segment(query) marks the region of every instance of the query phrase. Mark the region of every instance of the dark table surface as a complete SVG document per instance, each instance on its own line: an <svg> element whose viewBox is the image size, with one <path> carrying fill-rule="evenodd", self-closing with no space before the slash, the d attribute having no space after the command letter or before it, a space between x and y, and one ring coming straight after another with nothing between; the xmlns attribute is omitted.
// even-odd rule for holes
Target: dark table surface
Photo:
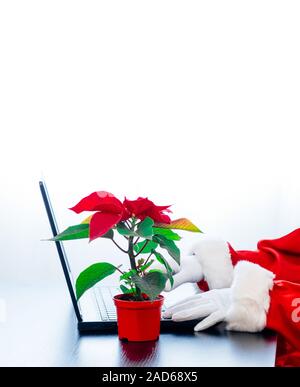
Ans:
<svg viewBox="0 0 300 387"><path fill-rule="evenodd" d="M58 287L46 288L41 286L23 287L0 286L0 298L6 306L6 318L0 322L0 366L162 366L273 366L275 357L276 337L272 332L265 332L258 334L239 333L227 332L222 324L202 333L187 332L183 333L161 334L159 341L144 343L121 343L115 334L108 334L78 335L75 317L65 288Z"/></svg>

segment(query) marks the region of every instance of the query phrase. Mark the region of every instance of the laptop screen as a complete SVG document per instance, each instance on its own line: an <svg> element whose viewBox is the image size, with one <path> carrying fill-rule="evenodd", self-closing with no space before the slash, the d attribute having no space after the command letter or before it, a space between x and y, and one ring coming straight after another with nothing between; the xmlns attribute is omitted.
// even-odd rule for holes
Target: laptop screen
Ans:
<svg viewBox="0 0 300 387"><path fill-rule="evenodd" d="M67 259L66 253L62 242L58 241L55 241L56 246L57 250L63 270L72 302L78 321L82 321L82 317L80 312L80 308L79 304L76 299L74 283L69 263ZM53 236L56 236L59 232L53 209L51 203L45 182L41 181L39 183L40 189L45 207Z"/></svg>

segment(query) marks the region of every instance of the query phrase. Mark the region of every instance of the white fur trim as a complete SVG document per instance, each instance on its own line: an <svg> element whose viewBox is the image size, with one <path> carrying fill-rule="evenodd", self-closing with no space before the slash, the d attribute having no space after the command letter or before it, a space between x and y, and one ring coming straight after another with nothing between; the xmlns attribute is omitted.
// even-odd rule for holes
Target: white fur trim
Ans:
<svg viewBox="0 0 300 387"><path fill-rule="evenodd" d="M234 278L232 286L232 303L226 317L227 325L228 330L252 332L258 332L265 328L266 324L266 318L270 303L270 298L269 291L272 289L275 276L272 272L267 270L256 264L245 261L239 261L235 267L234 272Z"/></svg>
<svg viewBox="0 0 300 387"><path fill-rule="evenodd" d="M203 271L204 278L208 284L209 289L225 288L231 286L233 278L233 267L228 244L223 240L205 236L202 236L200 241L195 245L191 252L201 264Z"/></svg>

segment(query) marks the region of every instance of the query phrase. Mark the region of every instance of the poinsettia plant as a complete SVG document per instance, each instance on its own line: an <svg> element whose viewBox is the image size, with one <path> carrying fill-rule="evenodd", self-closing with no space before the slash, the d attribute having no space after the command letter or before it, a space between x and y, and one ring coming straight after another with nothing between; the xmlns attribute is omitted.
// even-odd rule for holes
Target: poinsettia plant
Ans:
<svg viewBox="0 0 300 387"><path fill-rule="evenodd" d="M164 288L167 280L173 285L172 270L167 260L161 251L167 252L171 258L180 264L180 251L176 244L181 238L174 230L182 230L196 232L202 232L192 222L185 218L176 219L172 221L170 217L170 206L157 206L150 199L140 197L134 201L126 199L122 202L111 193L104 191L99 191L91 194L83 199L71 209L77 214L87 211L94 212L79 224L69 227L51 240L62 241L86 238L92 241L98 238L109 238L121 252L127 254L129 258L130 268L126 270L121 269L122 265L116 266L108 262L100 262L93 264L80 273L76 281L76 294L78 300L89 289L97 283L117 271L120 273L120 290L133 300L139 301L147 299L154 300ZM124 239L126 247L122 247L116 240L115 235L116 233L121 235ZM161 270L150 268L156 259L166 270Z"/></svg>

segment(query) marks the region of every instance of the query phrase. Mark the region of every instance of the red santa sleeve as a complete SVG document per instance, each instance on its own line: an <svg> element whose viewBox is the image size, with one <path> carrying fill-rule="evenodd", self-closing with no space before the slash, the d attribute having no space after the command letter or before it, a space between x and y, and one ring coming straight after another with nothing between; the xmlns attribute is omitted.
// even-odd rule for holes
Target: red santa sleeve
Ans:
<svg viewBox="0 0 300 387"><path fill-rule="evenodd" d="M263 268L259 265L245 261L240 261L236 266L234 270L234 276L232 286L232 303L227 315L226 320L228 324L226 329L238 331L258 332L267 327L276 331L288 344L288 353L281 354L282 358L285 357L284 365L300 365L300 329L300 284L294 283L287 281L276 281L273 273Z"/></svg>
<svg viewBox="0 0 300 387"><path fill-rule="evenodd" d="M300 284L284 281L274 281L274 286L270 293L270 307L268 311L266 326L271 329L275 330L279 334L278 339L276 362L278 366L300 366Z"/></svg>

